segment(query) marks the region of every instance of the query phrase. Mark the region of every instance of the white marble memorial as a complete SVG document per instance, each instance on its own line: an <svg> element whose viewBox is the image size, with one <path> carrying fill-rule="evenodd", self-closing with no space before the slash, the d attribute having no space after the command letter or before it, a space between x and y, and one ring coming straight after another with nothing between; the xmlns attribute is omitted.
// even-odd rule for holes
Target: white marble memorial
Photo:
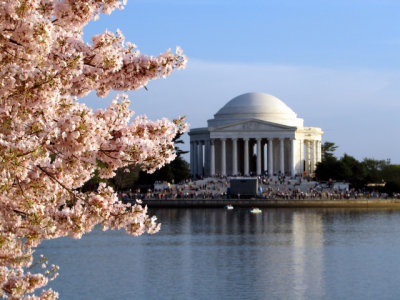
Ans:
<svg viewBox="0 0 400 300"><path fill-rule="evenodd" d="M208 120L208 128L192 128L189 133L190 139L190 167L192 177L220 175L247 175L254 174L259 175L266 174L273 175L284 174L289 176L300 175L313 175L317 162L321 162L321 138L323 133L320 128L312 127L304 127L302 118L297 118L297 114L278 98L264 93L247 93L232 99L215 114L213 119Z"/></svg>

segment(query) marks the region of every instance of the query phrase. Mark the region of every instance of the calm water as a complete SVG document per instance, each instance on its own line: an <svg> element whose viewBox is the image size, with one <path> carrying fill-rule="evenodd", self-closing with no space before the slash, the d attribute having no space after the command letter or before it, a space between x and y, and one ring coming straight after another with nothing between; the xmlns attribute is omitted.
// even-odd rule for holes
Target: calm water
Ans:
<svg viewBox="0 0 400 300"><path fill-rule="evenodd" d="M46 254L50 262L60 266L60 276L49 285L59 292L61 299L266 299L400 299L400 211L381 210L301 209L263 209L263 214L253 215L243 208L230 211L219 209L160 209L152 211L163 224L161 232L154 236L130 237L121 232L104 232L96 230L79 241L65 238L44 243L37 252Z"/></svg>

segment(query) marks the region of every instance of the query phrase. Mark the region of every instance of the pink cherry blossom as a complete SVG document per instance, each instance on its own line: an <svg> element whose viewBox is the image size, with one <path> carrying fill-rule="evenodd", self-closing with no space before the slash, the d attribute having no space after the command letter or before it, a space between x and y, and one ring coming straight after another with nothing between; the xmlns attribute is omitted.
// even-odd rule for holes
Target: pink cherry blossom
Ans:
<svg viewBox="0 0 400 300"><path fill-rule="evenodd" d="M174 70L185 68L186 59L179 46L174 54L170 49L156 57L142 55L133 43L127 42L119 30L115 33L107 32L94 36L91 43L85 43L82 37L84 27L89 21L97 19L100 13L110 14L116 8L122 9L126 1L74 0L28 0L24 1L0 1L0 167L0 297L14 299L57 299L58 293L50 289L42 291L40 297L32 294L36 289L42 288L58 275L58 267L39 262L43 268L43 273L32 274L26 270L32 266L34 249L43 241L64 236L79 238L99 224L105 229L124 229L127 233L135 236L145 233L156 233L160 227L155 218L148 215L146 207L122 203L111 187L101 184L96 192L82 193L78 189L97 172L102 178L109 178L115 175L115 170L130 165L136 165L147 171L152 172L175 158L173 139L177 133L187 129L183 119L150 121L144 115L134 118L126 95L118 95L107 109L94 111L78 101L78 98L94 91L103 98L112 90L122 91L139 89L147 84L149 80L169 76Z"/></svg>

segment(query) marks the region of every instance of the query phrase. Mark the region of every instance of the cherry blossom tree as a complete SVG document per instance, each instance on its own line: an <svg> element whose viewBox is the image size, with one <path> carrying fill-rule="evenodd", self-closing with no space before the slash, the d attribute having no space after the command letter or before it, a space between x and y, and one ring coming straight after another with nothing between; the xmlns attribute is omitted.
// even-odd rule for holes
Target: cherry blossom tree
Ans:
<svg viewBox="0 0 400 300"><path fill-rule="evenodd" d="M109 14L116 8L122 8L126 1L108 0L0 0L0 102L0 297L14 299L55 299L59 295L51 289L43 290L39 297L34 295L35 290L42 288L57 275L57 267L48 265L45 258L38 259L43 268L42 272L32 273L30 269L34 264L33 254L36 248L42 241L65 236L79 238L100 223L103 229L123 229L129 234L136 236L145 233L156 233L160 228L155 217L148 216L146 208L137 203L133 205L121 203L113 189L101 183L97 192L83 193L78 189L97 171L102 178L112 178L116 169L133 164L151 172L174 159L175 155L172 139L187 128L183 119L151 121L143 117L132 118L133 113L129 108L129 102L126 95L118 95L107 109L94 111L77 100L94 90L100 98L106 96L110 90L136 90L146 85L149 80L167 76L174 70L185 67L186 59L179 48L174 54L169 50L157 57L142 55L134 44L125 42L121 32L106 32L92 37L92 43L84 42L82 36L84 27L89 21L97 19L101 13Z"/></svg>

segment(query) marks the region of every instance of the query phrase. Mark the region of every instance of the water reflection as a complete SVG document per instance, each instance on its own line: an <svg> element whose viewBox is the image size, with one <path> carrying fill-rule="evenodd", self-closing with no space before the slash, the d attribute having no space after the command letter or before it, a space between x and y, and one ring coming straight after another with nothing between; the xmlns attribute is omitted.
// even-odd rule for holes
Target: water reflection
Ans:
<svg viewBox="0 0 400 300"><path fill-rule="evenodd" d="M273 298L282 299L359 298L367 293L373 294L372 288L381 289L388 293L391 285L398 287L395 278L400 278L400 270L393 267L400 259L392 255L390 263L381 260L382 255L388 256L392 248L400 247L399 239L393 239L393 235L400 234L399 211L288 209L264 209L262 214L254 215L243 209L228 211L221 209L159 209L152 211L163 224L161 232L154 236L130 237L121 232L103 232L96 230L79 241L62 239L46 243L38 252L47 254L51 262L59 264L61 268L60 279L52 283L52 287L61 293L61 299L194 299L262 299ZM383 280L375 276L375 286L365 284L377 267L382 269L381 275L389 271L395 277ZM354 281L353 268L359 271L357 278L358 286ZM360 257L375 263L364 264ZM376 244L375 248L371 248L371 244Z"/></svg>
<svg viewBox="0 0 400 300"><path fill-rule="evenodd" d="M295 299L305 299L305 292L310 289L311 285L313 288L313 297L322 298L323 292L323 229L322 218L321 214L313 213L306 214L297 212L293 214L293 233L293 248L294 290L293 288Z"/></svg>

